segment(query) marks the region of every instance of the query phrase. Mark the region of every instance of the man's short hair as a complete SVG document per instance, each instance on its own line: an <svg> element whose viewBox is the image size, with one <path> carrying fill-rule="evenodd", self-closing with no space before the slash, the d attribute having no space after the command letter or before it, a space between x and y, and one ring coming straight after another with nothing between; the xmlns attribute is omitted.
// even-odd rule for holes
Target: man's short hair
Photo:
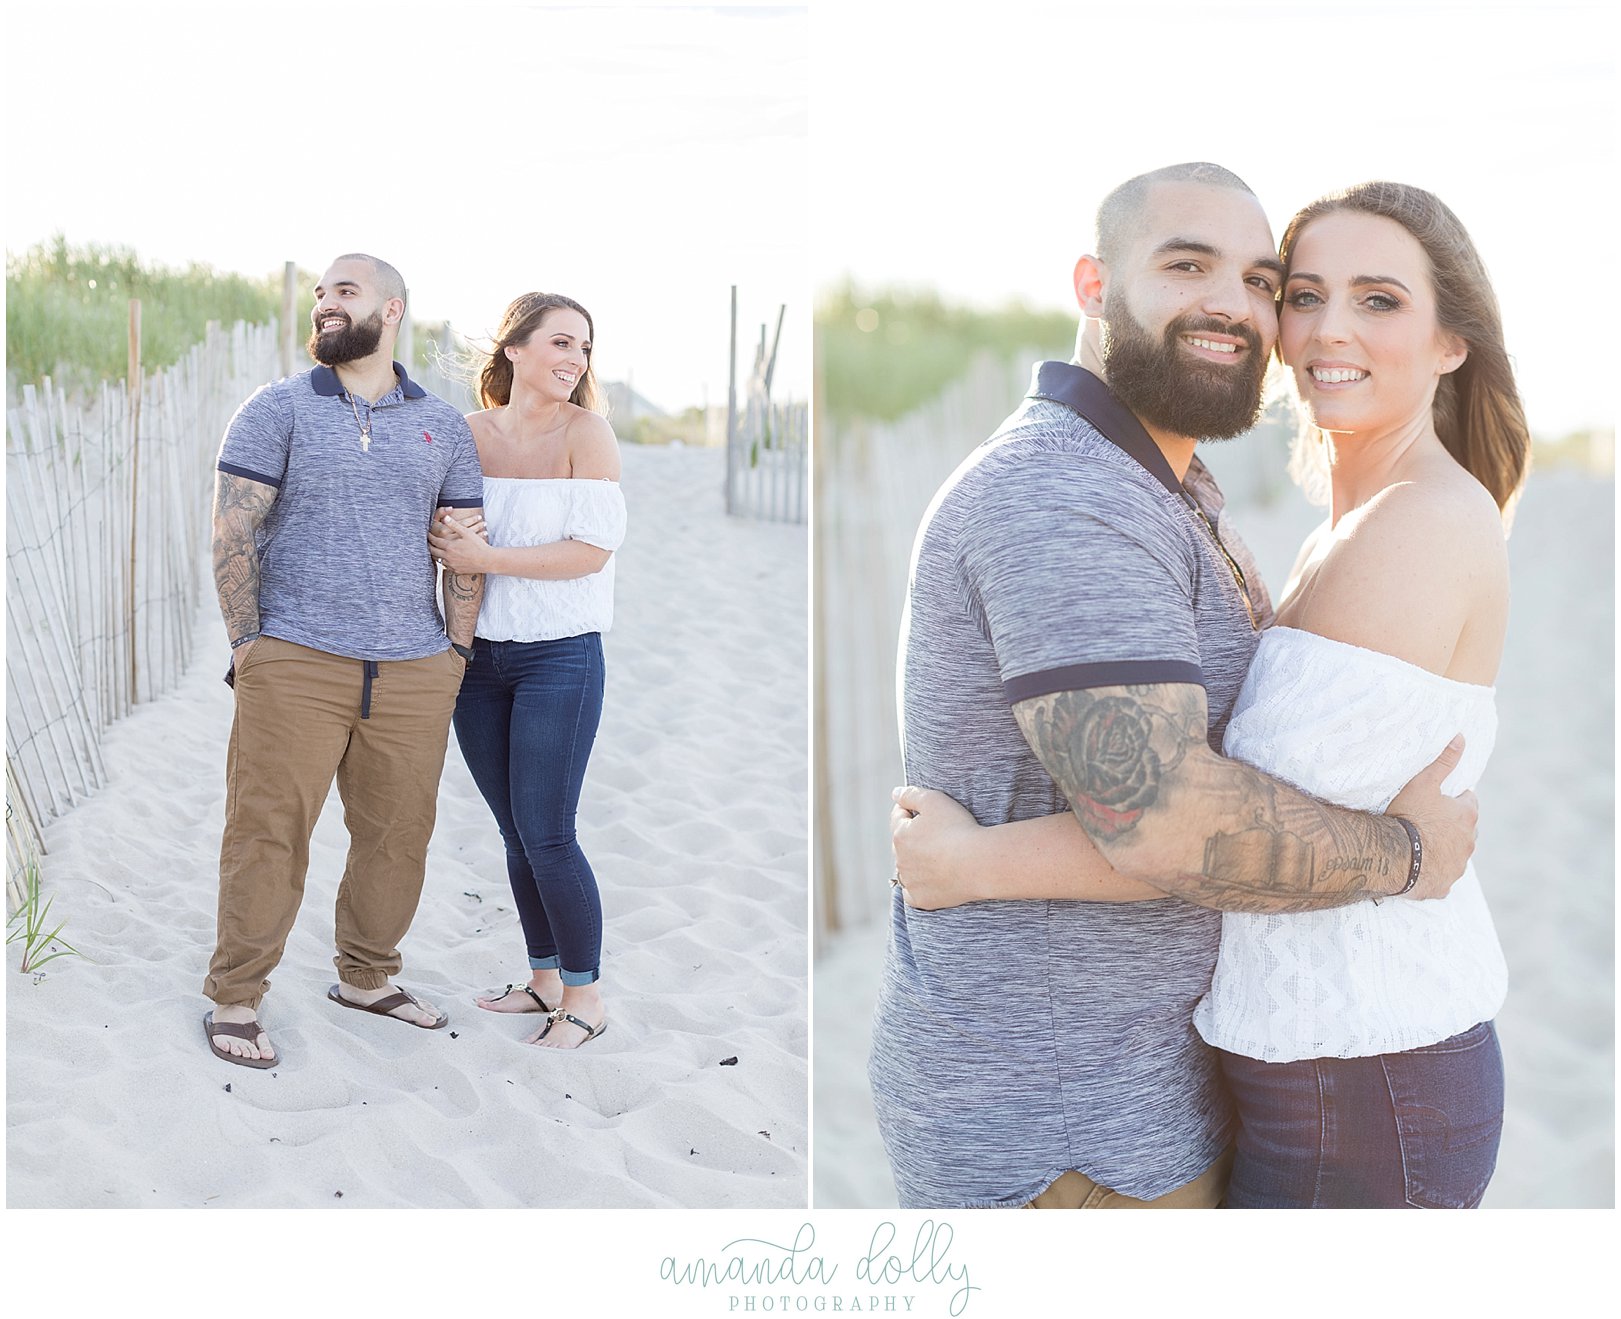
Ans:
<svg viewBox="0 0 1621 1319"><path fill-rule="evenodd" d="M1108 194L1100 205L1096 217L1096 238L1095 255L1106 264L1114 260L1139 219L1150 188L1155 184L1167 182L1191 182L1243 191L1253 195L1253 190L1235 174L1221 166L1206 162L1189 162L1163 167L1127 180Z"/></svg>
<svg viewBox="0 0 1621 1319"><path fill-rule="evenodd" d="M404 303L406 299L406 286L401 275L392 265L367 253L354 252L341 255L334 260L339 261L353 260L367 262L374 274L379 292L384 300L397 298Z"/></svg>

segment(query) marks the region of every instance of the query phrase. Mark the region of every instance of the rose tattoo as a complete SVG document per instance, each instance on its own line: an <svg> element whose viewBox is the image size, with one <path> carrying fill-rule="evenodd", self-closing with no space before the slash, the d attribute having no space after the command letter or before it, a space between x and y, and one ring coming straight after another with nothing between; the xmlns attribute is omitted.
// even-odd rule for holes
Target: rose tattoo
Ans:
<svg viewBox="0 0 1621 1319"><path fill-rule="evenodd" d="M1075 769L1078 788L1074 803L1090 832L1112 837L1130 830L1157 796L1162 769L1159 755L1150 744L1153 722L1141 705L1129 699L1111 696L1080 702L1060 701L1052 710L1050 731L1055 745L1066 747Z"/></svg>

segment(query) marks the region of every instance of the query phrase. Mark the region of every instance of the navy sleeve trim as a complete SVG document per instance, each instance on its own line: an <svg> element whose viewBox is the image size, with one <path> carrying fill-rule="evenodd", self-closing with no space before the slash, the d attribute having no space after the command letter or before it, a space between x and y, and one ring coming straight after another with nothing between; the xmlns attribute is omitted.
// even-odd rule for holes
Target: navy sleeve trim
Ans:
<svg viewBox="0 0 1621 1319"><path fill-rule="evenodd" d="M437 501L437 506L443 507L466 508L480 508L483 504L482 497L470 498L442 498Z"/></svg>
<svg viewBox="0 0 1621 1319"><path fill-rule="evenodd" d="M1204 685L1201 665L1180 661L1115 661L1074 665L1023 675L1004 681L1002 685L1010 704L1063 691L1103 687L1173 683Z"/></svg>
<svg viewBox="0 0 1621 1319"><path fill-rule="evenodd" d="M252 470L222 461L217 466L220 471L271 486L279 490L282 484L281 478L272 477Z"/></svg>

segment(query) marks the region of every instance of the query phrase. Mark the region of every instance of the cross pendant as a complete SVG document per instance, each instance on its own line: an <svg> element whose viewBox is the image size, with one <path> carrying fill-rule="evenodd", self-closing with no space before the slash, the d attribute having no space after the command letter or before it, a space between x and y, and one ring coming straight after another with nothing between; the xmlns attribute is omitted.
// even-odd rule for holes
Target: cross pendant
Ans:
<svg viewBox="0 0 1621 1319"><path fill-rule="evenodd" d="M360 441L363 452L369 452L369 447L371 440L370 432L361 432Z"/></svg>

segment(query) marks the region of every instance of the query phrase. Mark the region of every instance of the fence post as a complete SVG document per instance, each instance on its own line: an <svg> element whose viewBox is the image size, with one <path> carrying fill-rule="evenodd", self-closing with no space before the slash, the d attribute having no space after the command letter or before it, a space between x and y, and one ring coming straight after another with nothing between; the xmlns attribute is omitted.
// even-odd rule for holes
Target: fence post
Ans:
<svg viewBox="0 0 1621 1319"><path fill-rule="evenodd" d="M280 372L283 379L293 373L294 336L293 327L296 311L297 277L296 263L287 260L284 264L280 348Z"/></svg>
<svg viewBox="0 0 1621 1319"><path fill-rule="evenodd" d="M127 396L131 439L130 459L131 467L129 574L126 595L127 636L129 649L130 704L138 703L138 667L136 637L136 608L137 538L139 526L139 473L141 390L141 304L139 299L131 299L129 305Z"/></svg>
<svg viewBox="0 0 1621 1319"><path fill-rule="evenodd" d="M725 490L726 512L731 513L734 507L733 487L734 441L736 424L737 285L731 285L729 376L727 414L726 454L727 458Z"/></svg>

